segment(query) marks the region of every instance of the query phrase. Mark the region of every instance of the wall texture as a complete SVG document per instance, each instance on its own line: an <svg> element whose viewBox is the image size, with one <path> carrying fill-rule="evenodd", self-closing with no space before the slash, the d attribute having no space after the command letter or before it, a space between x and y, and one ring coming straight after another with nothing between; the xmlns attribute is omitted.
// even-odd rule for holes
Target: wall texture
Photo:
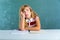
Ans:
<svg viewBox="0 0 60 40"><path fill-rule="evenodd" d="M41 28L44 29L60 29L60 0L0 0L0 30L5 30L12 29L10 30L14 29L18 29L19 21L19 9L22 5L27 4L31 6L33 10L37 13L40 18L41 24Z"/></svg>

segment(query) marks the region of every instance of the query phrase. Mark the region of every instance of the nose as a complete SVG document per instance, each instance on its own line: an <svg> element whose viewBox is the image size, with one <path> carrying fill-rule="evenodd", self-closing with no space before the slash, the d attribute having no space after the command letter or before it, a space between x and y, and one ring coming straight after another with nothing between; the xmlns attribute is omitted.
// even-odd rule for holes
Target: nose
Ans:
<svg viewBox="0 0 60 40"><path fill-rule="evenodd" d="M27 16L29 14L24 14Z"/></svg>
<svg viewBox="0 0 60 40"><path fill-rule="evenodd" d="M27 10L26 12L25 10L24 13L27 17L28 13Z"/></svg>
<svg viewBox="0 0 60 40"><path fill-rule="evenodd" d="M28 12L24 11L25 14L28 14L26 13Z"/></svg>

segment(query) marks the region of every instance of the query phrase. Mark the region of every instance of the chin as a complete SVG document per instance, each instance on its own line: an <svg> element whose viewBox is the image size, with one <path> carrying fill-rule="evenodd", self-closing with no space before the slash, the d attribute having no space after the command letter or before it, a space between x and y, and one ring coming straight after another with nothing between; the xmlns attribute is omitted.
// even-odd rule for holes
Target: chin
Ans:
<svg viewBox="0 0 60 40"><path fill-rule="evenodd" d="M30 17L25 17L28 18Z"/></svg>

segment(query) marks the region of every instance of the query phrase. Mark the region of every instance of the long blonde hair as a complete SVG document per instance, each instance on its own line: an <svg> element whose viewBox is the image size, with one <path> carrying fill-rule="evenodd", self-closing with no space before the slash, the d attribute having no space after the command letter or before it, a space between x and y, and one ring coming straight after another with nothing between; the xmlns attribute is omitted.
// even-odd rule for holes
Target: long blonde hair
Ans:
<svg viewBox="0 0 60 40"><path fill-rule="evenodd" d="M36 11L35 13L29 5L23 5L19 10L19 19L20 19L20 12L22 11L23 12L25 8L25 7L29 7L31 13L31 17L34 18L37 16ZM28 26L26 22L26 19L25 21L25 27L29 27ZM19 20L19 21L20 21L20 20Z"/></svg>

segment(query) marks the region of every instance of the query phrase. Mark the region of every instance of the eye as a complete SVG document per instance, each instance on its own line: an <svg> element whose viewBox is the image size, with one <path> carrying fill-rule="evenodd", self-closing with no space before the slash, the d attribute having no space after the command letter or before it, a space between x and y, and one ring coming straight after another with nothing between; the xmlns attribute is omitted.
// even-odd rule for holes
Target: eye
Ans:
<svg viewBox="0 0 60 40"><path fill-rule="evenodd" d="M26 9L26 11L29 11L29 9Z"/></svg>
<svg viewBox="0 0 60 40"><path fill-rule="evenodd" d="M28 12L28 9L27 10Z"/></svg>
<svg viewBox="0 0 60 40"><path fill-rule="evenodd" d="M25 11L22 12L25 13Z"/></svg>

